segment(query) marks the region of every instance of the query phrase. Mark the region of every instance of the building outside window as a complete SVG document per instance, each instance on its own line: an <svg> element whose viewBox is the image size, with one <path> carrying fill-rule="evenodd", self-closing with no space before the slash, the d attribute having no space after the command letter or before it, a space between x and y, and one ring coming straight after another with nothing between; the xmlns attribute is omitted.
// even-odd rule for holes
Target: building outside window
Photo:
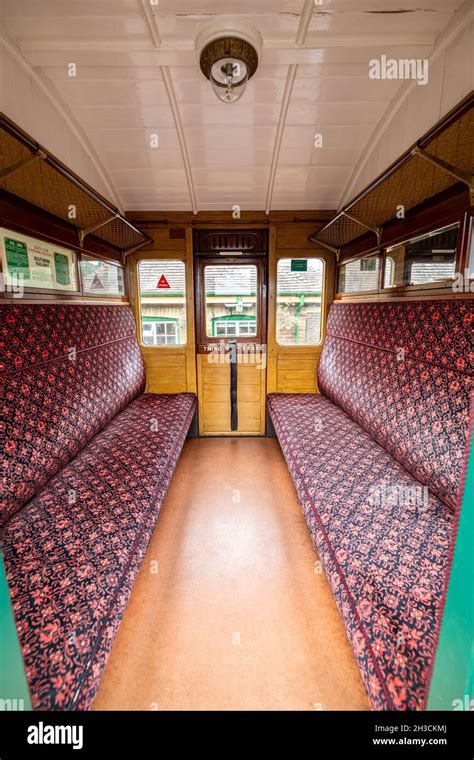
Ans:
<svg viewBox="0 0 474 760"><path fill-rule="evenodd" d="M277 344L285 346L311 346L318 345L321 341L321 303L323 286L324 264L322 260L317 258L303 259L294 259L287 258L278 260L277 275L277 314L276 332Z"/></svg>
<svg viewBox="0 0 474 760"><path fill-rule="evenodd" d="M173 345L179 345L179 327L177 319L169 319L149 317L142 317L142 335L144 345L154 346Z"/></svg>
<svg viewBox="0 0 474 760"><path fill-rule="evenodd" d="M246 316L232 315L224 317L219 317L212 319L212 337L227 337L236 336L247 337L256 335L256 318L250 315Z"/></svg>
<svg viewBox="0 0 474 760"><path fill-rule="evenodd" d="M187 343L185 265L183 261L175 260L149 259L140 261L138 268L138 274L140 289L141 324L142 332L142 344L149 346L181 346Z"/></svg>

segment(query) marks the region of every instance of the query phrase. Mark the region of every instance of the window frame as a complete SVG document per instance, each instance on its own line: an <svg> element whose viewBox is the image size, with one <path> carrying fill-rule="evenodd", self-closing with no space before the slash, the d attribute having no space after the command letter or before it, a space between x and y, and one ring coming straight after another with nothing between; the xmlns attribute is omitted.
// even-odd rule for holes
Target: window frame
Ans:
<svg viewBox="0 0 474 760"><path fill-rule="evenodd" d="M216 265L207 260L202 268L204 307L204 323L202 327L205 333L207 339L213 338L239 340L243 337L250 337L248 336L240 336L236 327L235 335L223 335L217 336L214 332L214 320L219 320L229 322L237 323L239 319L229 319L229 317L237 317L237 314L225 314L218 317L211 317L211 334L208 333L208 304L207 300L208 294L206 288L206 268L216 268ZM255 317L257 328L256 335L252 336L254 339L258 335L260 318L259 311L259 273L258 266L254 263L244 263L240 259L237 261L225 261L220 263L230 267L241 266L254 267L256 276L255 299L256 313ZM238 295L229 295L230 299L235 298L242 299L242 294ZM249 315L242 314L241 317L248 317Z"/></svg>
<svg viewBox="0 0 474 760"><path fill-rule="evenodd" d="M200 346L205 347L209 345L219 345L221 341L236 340L240 343L254 344L262 345L266 343L267 332L266 315L266 262L263 257L243 256L235 256L229 255L229 257L216 258L212 257L203 257L198 259L196 265L196 330L198 351ZM205 272L206 266L228 266L230 265L246 265L255 266L257 270L257 286L256 290L257 306L257 334L253 336L208 336L206 326Z"/></svg>
<svg viewBox="0 0 474 760"><path fill-rule="evenodd" d="M174 326L176 330L175 337L179 337L179 323L177 318L162 318L158 317L154 318L148 318L141 316L142 334L142 340L143 338L143 329L145 325L149 325L150 327L155 328L153 331L153 337L156 341L157 335L156 326L161 324L165 325L165 329L167 326ZM149 344L143 343L149 348L158 348L170 346L174 347L178 347L183 344L166 342L163 344L156 344L158 343ZM165 338L169 337L166 329L164 334Z"/></svg>
<svg viewBox="0 0 474 760"><path fill-rule="evenodd" d="M445 278L425 283L402 285L398 285L386 287L385 282L386 259L389 252L401 246L434 236L445 230L455 227L457 228L456 250L454 257L454 272L456 273L459 262L460 245L462 233L462 224L459 219L450 223L445 224L409 237L405 237L389 245L384 245L381 249L380 253L381 257L381 270L380 293L385 294L423 290L447 289L451 289L455 278Z"/></svg>
<svg viewBox="0 0 474 760"><path fill-rule="evenodd" d="M296 256L286 255L279 255L276 262L275 275L275 322L274 326L275 334L275 343L278 349L314 349L322 346L325 339L325 332L323 323L324 317L326 274L326 261L321 257L317 255L305 256L300 253ZM312 261L316 260L321 262L322 266L321 279L320 326L320 335L318 343L291 344L285 343L280 343L278 338L278 269L281 261L287 261L285 260L294 261L292 260Z"/></svg>
<svg viewBox="0 0 474 760"><path fill-rule="evenodd" d="M185 258L171 255L167 257L145 256L137 258L135 265L136 278L137 312L137 337L140 346L146 349L153 350L177 351L187 349L190 343L189 326L188 299L188 285L187 262ZM140 267L143 262L162 263L182 263L184 270L184 302L183 306L185 317L185 341L182 343L158 345L150 345L143 342L143 326L142 297L140 281ZM177 318L176 317L178 334L181 332ZM162 321L173 319L164 317ZM156 316L157 321L160 321L160 317Z"/></svg>
<svg viewBox="0 0 474 760"><path fill-rule="evenodd" d="M386 248L392 248L407 241L426 236L451 226L458 225L458 235L456 255L456 272L463 272L467 265L469 232L473 225L468 199L469 195L459 189L445 192L433 203L431 198L429 202L421 204L419 208L409 211L405 219L401 220L392 219L383 225L382 237L379 243L374 240L374 236L369 233L343 247L339 253L335 276L335 301L339 302L343 301L372 300L375 295L384 299L412 297L428 298L434 296L444 296L451 294L453 281L449 279L428 283L384 288L385 268L385 258L383 254ZM339 292L339 268L345 264L369 255L379 255L381 258L379 291L361 292L347 294Z"/></svg>
<svg viewBox="0 0 474 760"><path fill-rule="evenodd" d="M93 254L84 252L80 254L77 261L77 265L79 277L80 291L84 298L88 298L105 300L109 299L113 301L121 300L128 300L127 285L127 279L125 266L116 261L105 258L101 256L96 256ZM123 293L106 293L108 294L90 292L85 290L82 269L82 261L94 261L103 262L104 264L111 265L122 271L123 283Z"/></svg>
<svg viewBox="0 0 474 760"><path fill-rule="evenodd" d="M337 282L336 283L336 295L345 298L356 298L360 296L371 295L378 294L381 290L381 284L383 281L381 278L383 260L382 249L377 247L377 250L368 252L358 256L355 256L337 266L336 271ZM342 267L363 259L372 259L370 258L379 259L378 280L378 284L376 289L346 292L339 291L340 273Z"/></svg>

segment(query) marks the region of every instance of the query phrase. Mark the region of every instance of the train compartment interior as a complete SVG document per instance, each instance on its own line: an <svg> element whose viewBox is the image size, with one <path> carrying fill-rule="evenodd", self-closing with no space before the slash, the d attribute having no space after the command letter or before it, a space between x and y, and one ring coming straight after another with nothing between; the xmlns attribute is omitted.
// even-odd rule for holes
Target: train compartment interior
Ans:
<svg viewBox="0 0 474 760"><path fill-rule="evenodd" d="M426 7L376 0L363 7L351 0L208 0L2 1L0 36L0 329L3 470L0 507L1 712L24 709L41 712L282 711L407 713L474 711L474 581L472 567L474 540L471 449L474 339L474 189L473 4L467 0L427 0Z"/></svg>

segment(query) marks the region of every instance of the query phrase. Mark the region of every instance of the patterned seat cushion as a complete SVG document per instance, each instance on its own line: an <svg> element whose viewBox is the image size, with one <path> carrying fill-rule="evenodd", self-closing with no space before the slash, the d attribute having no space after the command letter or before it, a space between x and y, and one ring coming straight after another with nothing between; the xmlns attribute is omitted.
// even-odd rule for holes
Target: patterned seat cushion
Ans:
<svg viewBox="0 0 474 760"><path fill-rule="evenodd" d="M452 511L426 489L398 462L340 408L323 396L273 394L268 397L268 409L299 496L314 543L324 565L374 709L417 710L425 705L441 612L454 519Z"/></svg>
<svg viewBox="0 0 474 760"><path fill-rule="evenodd" d="M87 709L92 701L169 483L195 411L196 401L192 394L158 396L145 394L136 399L40 490L34 498L8 521L3 531L3 554L34 709Z"/></svg>
<svg viewBox="0 0 474 760"><path fill-rule="evenodd" d="M416 478L453 509L459 502L459 490L469 427L470 397L474 388L474 301L403 301L392 303L341 303L332 305L327 326L327 336L318 372L318 383L321 393L343 409Z"/></svg>
<svg viewBox="0 0 474 760"><path fill-rule="evenodd" d="M4 444L4 462L0 492L0 526L17 510L27 503L43 484L81 451L84 446L117 414L145 389L145 372L136 338L133 314L128 306L63 305L51 304L37 305L10 304L0 306L0 366L2 406L0 430Z"/></svg>

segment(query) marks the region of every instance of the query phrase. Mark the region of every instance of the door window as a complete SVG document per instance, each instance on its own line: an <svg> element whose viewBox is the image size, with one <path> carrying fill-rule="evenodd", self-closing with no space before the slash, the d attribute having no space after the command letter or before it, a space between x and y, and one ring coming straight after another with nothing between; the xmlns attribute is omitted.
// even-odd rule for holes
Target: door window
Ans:
<svg viewBox="0 0 474 760"><path fill-rule="evenodd" d="M257 290L258 284L257 267L253 265L243 265L223 264L221 265L206 265L204 271L205 307L206 333L207 337L257 337L258 326L257 303Z"/></svg>

